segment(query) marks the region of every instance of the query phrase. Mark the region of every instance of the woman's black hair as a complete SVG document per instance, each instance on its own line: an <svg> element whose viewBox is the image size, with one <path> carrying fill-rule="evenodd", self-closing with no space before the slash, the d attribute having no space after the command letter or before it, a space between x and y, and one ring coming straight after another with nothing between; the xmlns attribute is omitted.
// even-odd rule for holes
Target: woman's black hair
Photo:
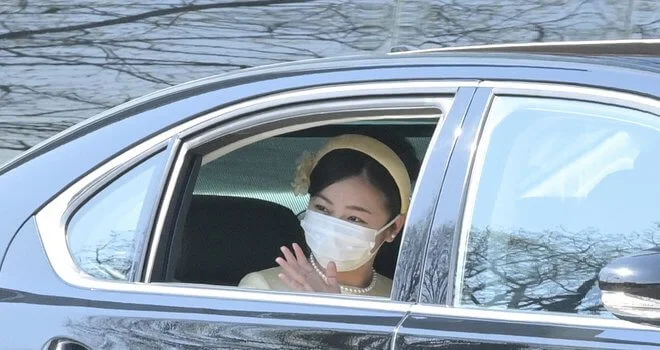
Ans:
<svg viewBox="0 0 660 350"><path fill-rule="evenodd" d="M332 184L353 176L364 176L370 183L384 194L387 208L391 214L390 220L397 216L401 210L401 199L399 190L394 179L387 169L371 157L359 151L348 149L337 149L328 153L320 159L310 175L309 195L314 196ZM413 185L420 167L420 162L412 145L404 138L397 135L386 135L362 134L378 140L393 150L403 162Z"/></svg>

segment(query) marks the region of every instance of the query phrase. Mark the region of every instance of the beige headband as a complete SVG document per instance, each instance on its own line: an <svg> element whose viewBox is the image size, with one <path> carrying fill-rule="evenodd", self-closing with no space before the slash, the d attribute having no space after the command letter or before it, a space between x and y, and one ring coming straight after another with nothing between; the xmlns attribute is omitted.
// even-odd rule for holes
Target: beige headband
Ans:
<svg viewBox="0 0 660 350"><path fill-rule="evenodd" d="M401 204L401 213L405 215L409 206L411 190L411 181L405 166L402 161L393 150L381 142L368 136L349 134L333 137L324 147L314 154L304 153L298 163L296 171L296 176L292 184L295 195L302 195L307 194L310 184L310 177L312 171L322 157L333 150L342 149L352 149L363 153L371 157L384 167L392 176L400 192Z"/></svg>

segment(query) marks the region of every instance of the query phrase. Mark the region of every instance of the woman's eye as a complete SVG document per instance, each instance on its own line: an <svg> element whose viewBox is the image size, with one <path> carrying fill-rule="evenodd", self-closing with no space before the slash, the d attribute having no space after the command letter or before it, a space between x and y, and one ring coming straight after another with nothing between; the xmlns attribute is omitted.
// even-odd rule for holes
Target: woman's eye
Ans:
<svg viewBox="0 0 660 350"><path fill-rule="evenodd" d="M314 209L318 211L323 213L327 213L329 212L327 208L324 206L319 204L315 204L317 205L314 205Z"/></svg>
<svg viewBox="0 0 660 350"><path fill-rule="evenodd" d="M347 220L353 222L360 224L365 224L367 223L363 220L357 217L353 216L349 217L348 216Z"/></svg>

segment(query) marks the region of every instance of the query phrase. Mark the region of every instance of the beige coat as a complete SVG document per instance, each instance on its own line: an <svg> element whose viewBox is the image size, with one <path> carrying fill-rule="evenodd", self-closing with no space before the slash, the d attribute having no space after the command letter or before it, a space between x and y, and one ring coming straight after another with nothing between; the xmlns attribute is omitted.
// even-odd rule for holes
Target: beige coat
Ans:
<svg viewBox="0 0 660 350"><path fill-rule="evenodd" d="M282 268L280 266L251 273L242 278L239 283L239 287L281 291L292 291L288 286L281 281L278 275L283 272ZM389 298L391 293L392 284L392 280L376 273L377 279L373 289L369 292L361 295L383 297Z"/></svg>

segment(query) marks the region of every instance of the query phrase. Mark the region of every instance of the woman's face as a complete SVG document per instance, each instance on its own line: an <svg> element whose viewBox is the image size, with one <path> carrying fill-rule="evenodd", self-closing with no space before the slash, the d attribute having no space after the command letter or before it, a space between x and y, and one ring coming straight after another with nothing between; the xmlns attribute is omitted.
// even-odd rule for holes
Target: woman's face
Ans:
<svg viewBox="0 0 660 350"><path fill-rule="evenodd" d="M337 182L325 188L310 199L308 209L312 210L376 230L380 229L390 221L391 215L386 206L386 199L384 194L370 183L367 179L361 176L355 176ZM401 227L398 220L376 238L376 246L379 246L383 240L392 241L392 231L398 232Z"/></svg>

